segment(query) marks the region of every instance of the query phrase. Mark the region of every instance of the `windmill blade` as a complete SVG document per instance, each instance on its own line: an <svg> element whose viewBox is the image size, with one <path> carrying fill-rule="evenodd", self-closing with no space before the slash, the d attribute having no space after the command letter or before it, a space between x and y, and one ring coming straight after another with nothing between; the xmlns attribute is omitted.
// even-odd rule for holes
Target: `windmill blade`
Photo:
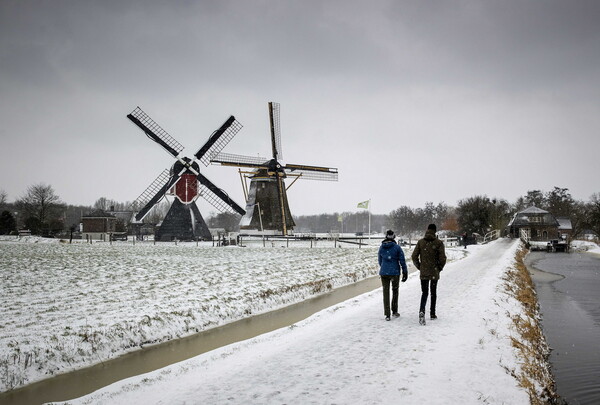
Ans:
<svg viewBox="0 0 600 405"><path fill-rule="evenodd" d="M200 173L196 176L200 184L200 195L208 202L221 212L229 211L233 213L237 213L241 215L245 215L245 210L236 203L222 190Z"/></svg>
<svg viewBox="0 0 600 405"><path fill-rule="evenodd" d="M223 165L243 167L260 168L268 168L269 159L264 158L256 156L256 157L231 154L223 153L219 153L211 162Z"/></svg>
<svg viewBox="0 0 600 405"><path fill-rule="evenodd" d="M145 217L152 207L162 199L169 188L175 184L179 178L179 175L170 176L170 169L165 169L133 203L132 206L135 212L138 208L143 206L143 208L139 210L135 216L136 221L140 221Z"/></svg>
<svg viewBox="0 0 600 405"><path fill-rule="evenodd" d="M269 112L271 133L272 149L273 159L278 160L284 159L283 158L281 142L280 119L280 107L279 103L269 102Z"/></svg>
<svg viewBox="0 0 600 405"><path fill-rule="evenodd" d="M143 111L138 106L133 112L127 115L127 117L146 133L147 136L164 148L167 152L175 157L185 148L172 137L154 121Z"/></svg>
<svg viewBox="0 0 600 405"><path fill-rule="evenodd" d="M338 181L338 168L331 168L315 166L301 165L291 164L287 164L284 168L286 174L294 175L298 175L302 179L312 180L329 181Z"/></svg>
<svg viewBox="0 0 600 405"><path fill-rule="evenodd" d="M209 165L213 157L217 155L233 138L241 129L242 125L236 120L234 116L230 116L230 118L225 121L224 124L211 135L206 143L198 150L194 156L206 166Z"/></svg>

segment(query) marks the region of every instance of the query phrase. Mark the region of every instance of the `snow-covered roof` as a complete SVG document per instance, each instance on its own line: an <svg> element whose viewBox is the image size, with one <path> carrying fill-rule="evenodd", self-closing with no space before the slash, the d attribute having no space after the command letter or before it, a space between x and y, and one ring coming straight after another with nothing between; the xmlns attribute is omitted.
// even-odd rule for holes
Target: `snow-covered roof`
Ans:
<svg viewBox="0 0 600 405"><path fill-rule="evenodd" d="M572 224L570 219L566 217L557 217L556 220L558 221L559 225L559 229L564 230L572 230Z"/></svg>
<svg viewBox="0 0 600 405"><path fill-rule="evenodd" d="M534 206L531 206L526 209L519 212L515 214L507 226L526 226L532 224L539 225L543 225L558 226L559 224L554 216L549 212Z"/></svg>
<svg viewBox="0 0 600 405"><path fill-rule="evenodd" d="M516 214L542 214L549 213L549 212L539 208L535 206L531 206L523 210Z"/></svg>

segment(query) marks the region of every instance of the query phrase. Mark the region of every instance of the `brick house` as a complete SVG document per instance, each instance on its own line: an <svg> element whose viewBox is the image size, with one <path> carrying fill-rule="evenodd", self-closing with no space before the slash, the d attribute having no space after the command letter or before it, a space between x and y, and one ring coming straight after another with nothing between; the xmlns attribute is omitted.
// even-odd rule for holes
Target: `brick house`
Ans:
<svg viewBox="0 0 600 405"><path fill-rule="evenodd" d="M515 214L507 226L510 237L520 237L521 229L528 233L530 241L549 241L553 239L559 239L559 223L555 217L549 212L533 206Z"/></svg>
<svg viewBox="0 0 600 405"><path fill-rule="evenodd" d="M114 216L102 210L96 210L81 217L82 229L82 238L88 240L86 239L109 241L111 234L116 232L116 228L117 218Z"/></svg>

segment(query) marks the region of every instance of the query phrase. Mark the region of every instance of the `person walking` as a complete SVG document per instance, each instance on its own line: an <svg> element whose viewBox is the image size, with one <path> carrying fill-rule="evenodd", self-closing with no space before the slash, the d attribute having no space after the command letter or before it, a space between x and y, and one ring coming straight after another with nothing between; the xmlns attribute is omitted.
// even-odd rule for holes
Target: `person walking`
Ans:
<svg viewBox="0 0 600 405"><path fill-rule="evenodd" d="M429 289L431 292L430 315L431 319L437 319L436 312L437 288L437 284L440 277L440 273L443 269L446 263L446 259L444 243L436 237L436 224L429 224L423 238L418 241L416 246L412 253L411 258L415 266L420 271L421 289L422 293L421 297L419 313L419 321L421 325L425 325L425 309L428 297Z"/></svg>
<svg viewBox="0 0 600 405"><path fill-rule="evenodd" d="M387 230L385 239L382 242L378 254L378 262L380 266L380 270L379 274L381 279L383 290L383 297L384 313L386 321L391 321L390 313L395 317L399 317L398 308L398 295L400 275L400 269L402 269L402 282L406 282L408 275L404 253L401 247L395 241L395 233L391 230ZM390 310L390 283L392 288L391 311Z"/></svg>

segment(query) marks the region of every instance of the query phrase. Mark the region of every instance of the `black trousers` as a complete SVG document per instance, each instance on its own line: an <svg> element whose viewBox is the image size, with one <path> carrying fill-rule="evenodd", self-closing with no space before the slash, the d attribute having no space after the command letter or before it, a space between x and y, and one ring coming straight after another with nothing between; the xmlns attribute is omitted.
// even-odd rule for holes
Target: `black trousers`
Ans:
<svg viewBox="0 0 600 405"><path fill-rule="evenodd" d="M398 299L399 283L400 277L399 275L393 276L388 276L382 275L381 278L383 290L383 297L384 315L389 318L390 314L390 293L389 288L391 283L392 288L391 309L391 313L398 313Z"/></svg>
<svg viewBox="0 0 600 405"><path fill-rule="evenodd" d="M436 308L437 290L437 286L438 280L421 280L421 288L422 292L420 306L420 312L425 312L425 309L428 297L429 290L431 291L431 295L430 314L435 316Z"/></svg>

